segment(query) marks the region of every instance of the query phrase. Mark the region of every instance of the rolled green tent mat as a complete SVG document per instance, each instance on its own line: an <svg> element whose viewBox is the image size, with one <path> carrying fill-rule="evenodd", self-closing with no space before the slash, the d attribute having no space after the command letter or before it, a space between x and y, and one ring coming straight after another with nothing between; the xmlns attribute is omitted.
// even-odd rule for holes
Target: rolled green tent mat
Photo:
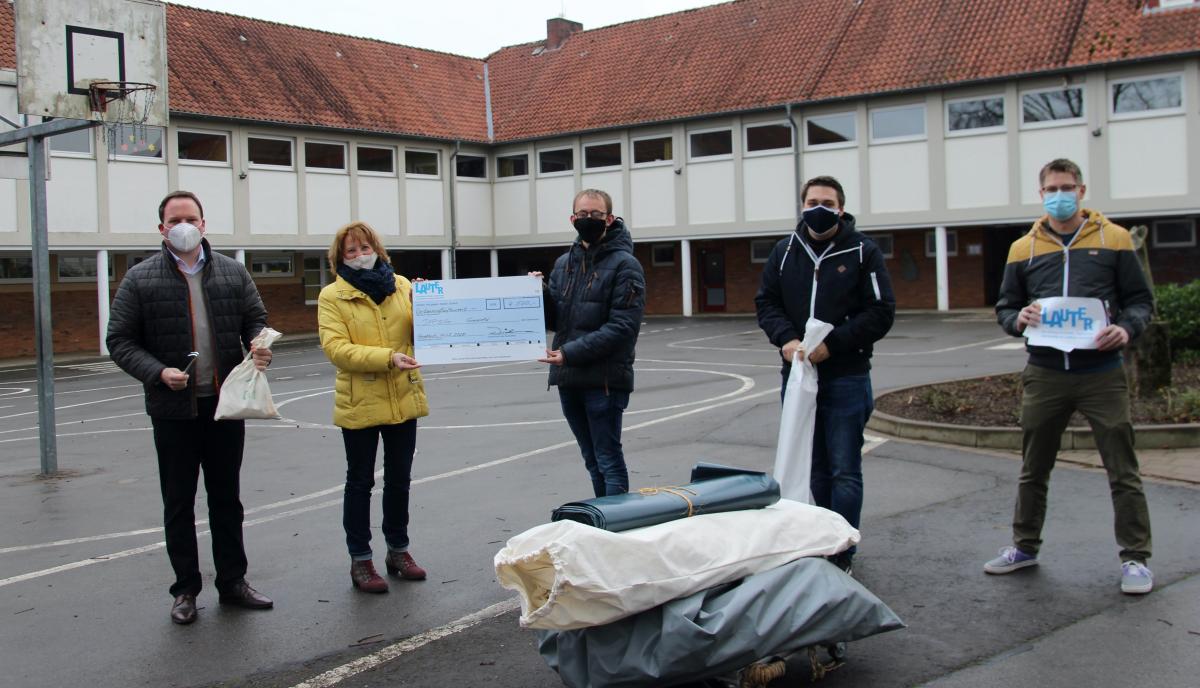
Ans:
<svg viewBox="0 0 1200 688"><path fill-rule="evenodd" d="M552 521L571 520L612 532L619 532L703 514L762 508L778 502L780 495L780 485L769 475L763 472L705 463L699 463L692 469L691 482L684 485L670 485L642 488L632 492L566 503L552 511Z"/></svg>

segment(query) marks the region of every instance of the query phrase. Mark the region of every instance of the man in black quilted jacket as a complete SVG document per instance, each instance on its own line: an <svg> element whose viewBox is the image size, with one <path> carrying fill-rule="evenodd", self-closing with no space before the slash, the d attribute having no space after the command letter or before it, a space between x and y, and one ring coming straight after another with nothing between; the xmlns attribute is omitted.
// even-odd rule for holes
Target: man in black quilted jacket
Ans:
<svg viewBox="0 0 1200 688"><path fill-rule="evenodd" d="M562 409L579 445L596 497L628 492L629 482L620 439L622 416L634 386L635 347L644 310L645 280L642 267L634 256L632 239L622 220L612 214L612 198L603 191L588 188L575 195L570 221L579 236L568 251L558 258L545 288L544 301L547 328L555 332L551 347L540 361L550 363L549 384L558 387Z"/></svg>
<svg viewBox="0 0 1200 688"><path fill-rule="evenodd" d="M214 420L220 384L243 357L243 347L250 350L260 371L270 363L272 353L266 349L252 350L251 339L266 325L267 312L248 272L240 262L213 252L206 239L202 205L190 191L176 191L167 195L159 205L161 252L128 269L112 303L107 342L113 361L144 384L147 412L152 421L164 508L166 548L177 579L169 590L174 599L170 616L176 624L189 624L197 618L196 597L201 588L194 510L199 472L204 471L219 602L254 609L271 609L273 601L250 587L244 578L247 566L242 536L243 509L239 494L239 476L243 450L244 420Z"/></svg>

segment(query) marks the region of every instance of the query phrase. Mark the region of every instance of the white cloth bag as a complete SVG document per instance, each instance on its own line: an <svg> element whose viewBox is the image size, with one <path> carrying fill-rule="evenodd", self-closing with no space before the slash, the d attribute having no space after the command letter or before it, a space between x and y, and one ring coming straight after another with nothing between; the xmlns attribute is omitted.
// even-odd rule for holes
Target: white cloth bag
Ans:
<svg viewBox="0 0 1200 688"><path fill-rule="evenodd" d="M520 594L520 625L527 628L567 630L609 623L695 592L774 568L804 556L830 556L859 542L859 533L839 514L822 508L783 500L767 508L701 515L637 529L615 533L568 520L539 525L511 538L493 559L499 584Z"/></svg>
<svg viewBox="0 0 1200 688"><path fill-rule="evenodd" d="M833 329L833 325L811 317L806 324L802 347L806 357L800 360L799 351L794 357L788 380L783 404L773 476L780 485L782 498L812 504L810 481L812 454L818 386L818 372L808 357Z"/></svg>
<svg viewBox="0 0 1200 688"><path fill-rule="evenodd" d="M232 370L221 386L214 420L233 419L276 419L280 417L273 402L265 372L259 371L252 360L251 356L248 352L245 359ZM254 347L264 349L270 349L274 342L283 335L272 328L265 327L251 340Z"/></svg>

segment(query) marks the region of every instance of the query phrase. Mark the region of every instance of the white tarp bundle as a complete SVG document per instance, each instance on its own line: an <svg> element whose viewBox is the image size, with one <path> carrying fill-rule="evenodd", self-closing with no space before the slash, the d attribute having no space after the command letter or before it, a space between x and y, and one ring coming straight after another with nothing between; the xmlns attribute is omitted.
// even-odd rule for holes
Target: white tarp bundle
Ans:
<svg viewBox="0 0 1200 688"><path fill-rule="evenodd" d="M536 629L567 630L606 624L684 596L779 566L804 556L830 556L860 542L859 533L838 514L818 507L782 500L770 507L698 516L616 533L565 520L537 526L511 538L493 559L500 585L519 592L522 611L520 625Z"/></svg>
<svg viewBox="0 0 1200 688"><path fill-rule="evenodd" d="M802 346L804 357L795 356L790 371L783 403L773 476L780 485L780 493L783 498L805 503L812 503L810 484L811 463L818 387L818 372L808 358L812 351L819 346L833 328L831 324L812 318L807 321Z"/></svg>

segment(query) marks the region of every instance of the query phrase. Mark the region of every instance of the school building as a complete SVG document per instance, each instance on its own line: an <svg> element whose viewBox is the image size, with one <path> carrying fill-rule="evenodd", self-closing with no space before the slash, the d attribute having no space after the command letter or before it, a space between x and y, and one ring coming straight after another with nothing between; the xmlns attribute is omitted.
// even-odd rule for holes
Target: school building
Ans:
<svg viewBox="0 0 1200 688"><path fill-rule="evenodd" d="M799 184L818 173L836 176L847 189L847 209L884 250L900 308L981 308L994 302L1009 244L1041 214L1037 170L1053 157L1068 157L1082 165L1088 190L1085 203L1127 227L1144 226L1154 281L1162 283L1200 278L1195 222L1200 213L1200 2L1193 0L1000 0L954 3L937 0L739 0L728 3L590 30L566 19L549 19L545 37L477 59L168 4L167 8L169 127L96 128L53 138L48 186L54 338L56 352L101 351L108 301L127 268L158 248L156 204L169 190L188 189L200 195L213 249L243 259L259 286L275 328L288 334L316 330L315 298L331 277L322 258L337 227L360 218L381 231L402 274L432 278L523 274L532 268L545 271L575 237L568 220L573 195L582 188L606 189L629 226L647 276L649 314L750 313L766 254L795 225ZM0 178L0 348L12 357L34 353L28 181ZM0 1L0 115L18 121L12 3Z"/></svg>

